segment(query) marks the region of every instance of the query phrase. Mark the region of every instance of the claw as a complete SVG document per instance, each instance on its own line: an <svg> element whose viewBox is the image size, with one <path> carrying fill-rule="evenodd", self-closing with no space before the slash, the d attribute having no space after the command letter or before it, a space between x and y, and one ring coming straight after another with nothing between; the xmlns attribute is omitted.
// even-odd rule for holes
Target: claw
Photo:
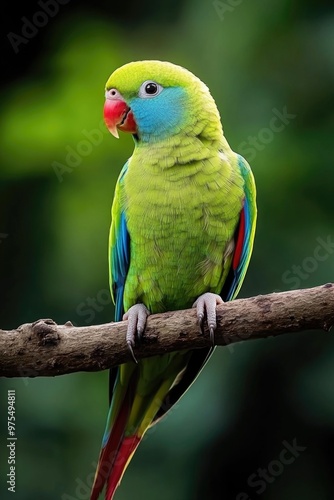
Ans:
<svg viewBox="0 0 334 500"><path fill-rule="evenodd" d="M142 304L134 304L123 316L123 320L128 320L128 324L126 336L126 341L132 357L135 362L138 363L134 353L134 350L136 342L136 336L140 342L141 341L145 329L147 317L148 317L150 313L148 309Z"/></svg>
<svg viewBox="0 0 334 500"><path fill-rule="evenodd" d="M137 364L138 364L138 360L136 358L133 350L134 346L134 344L131 340L127 340L127 344L129 349L134 362Z"/></svg>
<svg viewBox="0 0 334 500"><path fill-rule="evenodd" d="M198 313L197 311L197 317L199 326L202 334L204 334L204 314L202 313Z"/></svg>
<svg viewBox="0 0 334 500"><path fill-rule="evenodd" d="M210 340L213 347L215 344L215 339L214 335L215 329L212 327L210 327L209 330L210 336Z"/></svg>
<svg viewBox="0 0 334 500"><path fill-rule="evenodd" d="M222 299L219 295L207 292L202 295L194 302L193 307L196 307L197 313L198 322L201 329L203 332L203 321L205 313L209 330L210 335L210 339L213 346L215 345L214 333L216 329L217 325L216 320L216 306L223 303Z"/></svg>

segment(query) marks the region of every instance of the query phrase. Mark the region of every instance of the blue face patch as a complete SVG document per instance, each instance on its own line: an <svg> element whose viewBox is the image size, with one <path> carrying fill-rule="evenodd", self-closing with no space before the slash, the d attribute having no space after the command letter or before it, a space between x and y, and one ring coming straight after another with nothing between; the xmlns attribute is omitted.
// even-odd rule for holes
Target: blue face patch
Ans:
<svg viewBox="0 0 334 500"><path fill-rule="evenodd" d="M155 97L149 98L143 98L137 97L130 100L129 104L132 110L138 129L140 137L143 141L149 140L149 137L155 139L162 139L172 133L177 131L184 121L187 98L185 89L178 87L163 88L161 93Z"/></svg>

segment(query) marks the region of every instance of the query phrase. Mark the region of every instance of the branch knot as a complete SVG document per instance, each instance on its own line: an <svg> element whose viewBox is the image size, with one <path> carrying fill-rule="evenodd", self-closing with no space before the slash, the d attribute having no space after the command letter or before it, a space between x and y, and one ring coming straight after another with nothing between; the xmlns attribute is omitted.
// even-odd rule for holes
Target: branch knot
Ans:
<svg viewBox="0 0 334 500"><path fill-rule="evenodd" d="M58 332L58 325L51 319L41 319L32 323L32 330L33 334L37 336L38 340L38 345L45 346L57 346L59 343L61 338Z"/></svg>

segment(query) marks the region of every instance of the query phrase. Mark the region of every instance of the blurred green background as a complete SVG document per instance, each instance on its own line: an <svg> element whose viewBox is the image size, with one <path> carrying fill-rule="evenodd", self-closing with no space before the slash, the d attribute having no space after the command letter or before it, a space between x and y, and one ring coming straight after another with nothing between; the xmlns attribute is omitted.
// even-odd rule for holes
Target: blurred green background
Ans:
<svg viewBox="0 0 334 500"><path fill-rule="evenodd" d="M158 5L146 0L113 4L96 0L93 4L73 1L66 3L45 2L43 18L42 2L19 8L3 20L3 73L1 93L0 172L0 240L1 328L7 329L48 316L60 323L70 320L77 325L99 324L113 319L113 310L108 292L107 246L111 205L116 177L133 148L131 138L123 134L117 142L101 124L105 81L115 68L131 60L155 58L182 64L201 78L210 88L220 110L227 139L234 150L244 155L252 165L258 188L259 222L252 261L240 297L312 286L334 281L334 137L334 10L330 3L299 0L209 1L171 0ZM164 421L149 432L132 460L115 500L199 500L206 499L321 500L334 498L334 340L331 334L312 332L218 348L196 383ZM12 498L7 490L6 408L7 389L16 389L17 443L16 500L87 500L107 414L107 372L76 374L54 378L1 380L0 403L1 411L0 498ZM300 447L292 454L284 451L286 444Z"/></svg>

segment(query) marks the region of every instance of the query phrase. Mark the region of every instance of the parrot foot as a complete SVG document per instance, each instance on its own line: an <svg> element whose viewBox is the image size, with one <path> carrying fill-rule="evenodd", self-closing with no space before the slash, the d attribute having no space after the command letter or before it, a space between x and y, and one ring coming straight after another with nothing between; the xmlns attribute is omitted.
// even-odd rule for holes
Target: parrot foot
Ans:
<svg viewBox="0 0 334 500"><path fill-rule="evenodd" d="M217 294L212 293L208 292L201 295L194 303L192 307L197 309L197 316L200 327L203 329L203 321L206 314L207 322L210 334L210 339L213 346L215 345L214 333L216 329L217 325L216 318L216 306L224 303L221 297Z"/></svg>
<svg viewBox="0 0 334 500"><path fill-rule="evenodd" d="M145 305L140 303L132 306L123 316L123 320L128 320L128 325L127 329L126 340L127 344L132 356L133 360L138 363L133 350L135 346L136 340L136 336L140 342L143 335L145 329L146 323L147 318L150 314L149 310L145 306Z"/></svg>

